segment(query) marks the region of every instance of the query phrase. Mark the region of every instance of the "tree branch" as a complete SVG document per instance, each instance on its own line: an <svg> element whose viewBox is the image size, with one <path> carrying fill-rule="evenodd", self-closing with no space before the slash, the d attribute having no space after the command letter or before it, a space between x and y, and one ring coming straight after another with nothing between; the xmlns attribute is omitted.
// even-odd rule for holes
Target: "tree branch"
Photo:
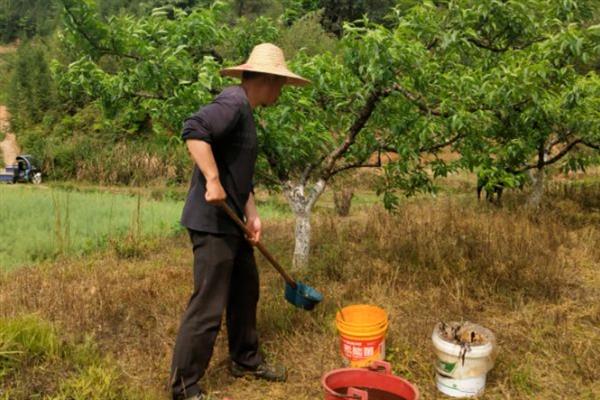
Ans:
<svg viewBox="0 0 600 400"><path fill-rule="evenodd" d="M543 160L543 166L551 165L552 164L556 162L566 155L573 147L582 142L582 140L580 139L576 139L568 144L558 153L554 156L552 157L547 160Z"/></svg>
<svg viewBox="0 0 600 400"><path fill-rule="evenodd" d="M531 169L541 169L549 165L553 164L561 159L575 146L580 143L585 144L582 139L576 139L569 143L558 153L552 157L546 160L543 159L543 154L540 159L540 154L538 151L538 162L534 164L528 164L520 169L515 171L517 173L521 173Z"/></svg>
<svg viewBox="0 0 600 400"><path fill-rule="evenodd" d="M563 140L559 138L555 140L548 145L547 150L549 151L557 145L561 143Z"/></svg>
<svg viewBox="0 0 600 400"><path fill-rule="evenodd" d="M277 162L276 158L265 149L263 147L263 153L264 153L270 168L275 174L280 181L280 182L284 182L288 180L288 174L278 168L279 163Z"/></svg>
<svg viewBox="0 0 600 400"><path fill-rule="evenodd" d="M421 147L417 150L421 153L428 152L434 152L448 146L452 145L465 136L465 133L459 133L453 137L443 142L432 145L428 147ZM394 147L382 145L381 150L392 153L398 154L398 151Z"/></svg>
<svg viewBox="0 0 600 400"><path fill-rule="evenodd" d="M208 50L207 53L213 57L219 64L221 64L223 63L224 59L216 50L212 49Z"/></svg>
<svg viewBox="0 0 600 400"><path fill-rule="evenodd" d="M368 121L379 101L390 94L394 88L390 88L386 89L377 89L372 92L368 98L365 104L347 133L345 140L324 159L325 166L322 177L326 180L329 179L337 161L349 148L355 141L357 136Z"/></svg>
<svg viewBox="0 0 600 400"><path fill-rule="evenodd" d="M467 40L476 46L480 48L488 50L492 52L498 53L502 53L511 50L522 50L534 44L545 40L545 38L540 38L534 39L528 42L518 45L507 45L503 47L496 47L487 42L483 42L482 40L475 38L468 38Z"/></svg>
<svg viewBox="0 0 600 400"><path fill-rule="evenodd" d="M439 41L437 37L435 37L430 43L426 45L426 48L428 51L432 49L437 45Z"/></svg>
<svg viewBox="0 0 600 400"><path fill-rule="evenodd" d="M132 92L134 93L130 93L130 95L137 97L148 99L165 100L168 98L163 95L159 94L155 94L147 92Z"/></svg>
<svg viewBox="0 0 600 400"><path fill-rule="evenodd" d="M142 57L132 54L122 53L118 53L113 49L109 49L101 46L96 43L81 26L81 21L78 21L70 8L63 1L63 6L65 10L70 17L73 22L73 26L77 31L88 43L91 46L102 54L105 55L112 55L120 57L128 58L140 61L142 60Z"/></svg>
<svg viewBox="0 0 600 400"><path fill-rule="evenodd" d="M453 144L465 136L464 134L460 133L444 142L433 145L430 147L423 147L419 148L419 152L432 152L436 151Z"/></svg>
<svg viewBox="0 0 600 400"><path fill-rule="evenodd" d="M378 168L382 166L381 157L381 149L379 149L378 154L378 158L376 163L365 163L364 164L365 160L361 160L354 163L343 166L333 170L329 176L330 178L339 173L350 169L363 168Z"/></svg>
<svg viewBox="0 0 600 400"><path fill-rule="evenodd" d="M600 144L596 144L586 141L585 141L580 142L584 145L593 149L600 150Z"/></svg>
<svg viewBox="0 0 600 400"><path fill-rule="evenodd" d="M325 160L327 156L325 155L321 157L315 162L311 163L306 167L301 176L301 182L305 185L313 171Z"/></svg>
<svg viewBox="0 0 600 400"><path fill-rule="evenodd" d="M438 108L432 108L426 104L420 95L417 95L409 91L400 85L395 82L393 88L401 93L418 107L423 114L441 116L447 117L451 114L446 113L442 113Z"/></svg>
<svg viewBox="0 0 600 400"><path fill-rule="evenodd" d="M264 173L263 173L259 170L257 170L256 173L259 178L269 182L275 186L280 185L281 185L281 181L280 181L277 179L268 174Z"/></svg>

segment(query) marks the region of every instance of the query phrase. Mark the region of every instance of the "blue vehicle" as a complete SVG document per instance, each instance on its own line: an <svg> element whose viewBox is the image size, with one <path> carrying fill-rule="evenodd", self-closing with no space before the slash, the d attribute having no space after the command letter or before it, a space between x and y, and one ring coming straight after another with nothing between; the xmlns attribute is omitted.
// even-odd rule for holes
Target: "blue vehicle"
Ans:
<svg viewBox="0 0 600 400"><path fill-rule="evenodd" d="M16 164L6 166L4 171L0 170L0 182L12 183L23 182L30 182L34 184L38 184L42 183L42 173L40 165L34 157L30 155L21 155L16 157Z"/></svg>

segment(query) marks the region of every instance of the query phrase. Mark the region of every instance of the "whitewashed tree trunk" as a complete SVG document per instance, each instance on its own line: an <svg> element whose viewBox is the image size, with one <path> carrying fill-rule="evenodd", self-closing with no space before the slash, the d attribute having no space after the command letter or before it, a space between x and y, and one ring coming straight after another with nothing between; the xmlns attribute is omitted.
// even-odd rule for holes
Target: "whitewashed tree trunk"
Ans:
<svg viewBox="0 0 600 400"><path fill-rule="evenodd" d="M544 166L548 159L549 153L547 149L543 143L538 149L538 153L537 170L535 175L529 175L533 177L533 187L527 202L527 207L534 209L538 208L541 204L544 193L545 185L545 170Z"/></svg>
<svg viewBox="0 0 600 400"><path fill-rule="evenodd" d="M532 190L528 199L528 206L531 208L538 208L540 205L544 194L545 182L544 176L546 171L543 169L538 169L536 173L533 177L533 181Z"/></svg>
<svg viewBox="0 0 600 400"><path fill-rule="evenodd" d="M310 220L311 214L310 212L306 212L299 214L295 214L295 244L293 262L294 268L303 268L308 265L310 250L311 226Z"/></svg>
<svg viewBox="0 0 600 400"><path fill-rule="evenodd" d="M295 232L295 245L293 259L293 264L294 268L305 268L308 264L310 252L311 226L310 218L312 213L312 210L316 202L325 189L326 183L324 180L319 180L314 186L307 190L305 185L296 183L289 181L284 184L284 192L296 219Z"/></svg>

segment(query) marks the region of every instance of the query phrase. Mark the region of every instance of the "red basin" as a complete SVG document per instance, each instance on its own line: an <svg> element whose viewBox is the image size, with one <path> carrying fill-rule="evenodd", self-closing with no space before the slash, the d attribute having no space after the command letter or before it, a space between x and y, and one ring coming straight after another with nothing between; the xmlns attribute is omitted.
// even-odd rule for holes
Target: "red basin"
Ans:
<svg viewBox="0 0 600 400"><path fill-rule="evenodd" d="M390 364L382 361L376 361L368 368L347 368L335 370L329 372L323 376L322 382L325 392L325 400L419 400L419 393L418 388L406 380L392 374Z"/></svg>

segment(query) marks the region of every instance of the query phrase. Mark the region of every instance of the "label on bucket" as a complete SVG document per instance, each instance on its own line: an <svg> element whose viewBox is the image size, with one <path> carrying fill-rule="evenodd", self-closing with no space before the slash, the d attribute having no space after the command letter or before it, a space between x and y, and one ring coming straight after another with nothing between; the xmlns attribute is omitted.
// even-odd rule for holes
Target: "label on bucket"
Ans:
<svg viewBox="0 0 600 400"><path fill-rule="evenodd" d="M385 342L383 337L373 340L359 341L346 339L342 335L341 340L341 352L344 358L350 361L353 366L359 366L356 362L364 362L364 365L368 365L372 361L384 359L383 358Z"/></svg>
<svg viewBox="0 0 600 400"><path fill-rule="evenodd" d="M441 373L451 374L456 368L457 363L455 362L446 362L440 359L438 359L438 371L443 372Z"/></svg>

